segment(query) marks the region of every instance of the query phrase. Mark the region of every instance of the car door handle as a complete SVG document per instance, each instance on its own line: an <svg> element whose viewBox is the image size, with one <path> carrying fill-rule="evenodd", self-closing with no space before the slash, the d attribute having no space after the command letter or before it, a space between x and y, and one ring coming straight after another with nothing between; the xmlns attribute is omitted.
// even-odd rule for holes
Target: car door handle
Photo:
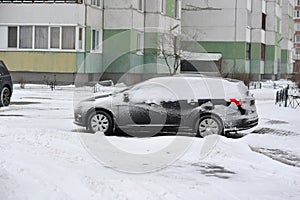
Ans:
<svg viewBox="0 0 300 200"><path fill-rule="evenodd" d="M151 106L158 105L152 102L150 103L146 103L147 105Z"/></svg>
<svg viewBox="0 0 300 200"><path fill-rule="evenodd" d="M147 104L145 105L152 106L159 106L161 105L153 101L147 101L143 103Z"/></svg>

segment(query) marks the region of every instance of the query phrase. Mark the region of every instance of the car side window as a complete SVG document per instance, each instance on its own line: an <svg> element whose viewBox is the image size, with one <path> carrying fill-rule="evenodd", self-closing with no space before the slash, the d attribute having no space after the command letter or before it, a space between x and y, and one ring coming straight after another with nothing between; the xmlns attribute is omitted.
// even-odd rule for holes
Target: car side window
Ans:
<svg viewBox="0 0 300 200"><path fill-rule="evenodd" d="M154 84L148 84L142 85L133 89L130 93L129 96L129 98L131 102L140 103L147 102L152 101L150 102L155 102L159 103L165 101L169 101L176 100L176 95L165 86L158 84L152 83Z"/></svg>

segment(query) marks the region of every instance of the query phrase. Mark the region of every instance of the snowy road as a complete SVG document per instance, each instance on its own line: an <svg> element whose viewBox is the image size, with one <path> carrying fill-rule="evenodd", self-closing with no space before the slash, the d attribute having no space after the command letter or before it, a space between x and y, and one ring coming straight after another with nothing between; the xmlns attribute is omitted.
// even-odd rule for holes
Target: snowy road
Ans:
<svg viewBox="0 0 300 200"><path fill-rule="evenodd" d="M161 136L150 138L105 137L100 135L91 135L73 125L73 87L63 87L51 92L49 88L38 86L27 86L27 89L20 89L16 87L11 106L7 108L0 108L0 199L139 199L276 199L300 199L300 109L296 110L275 106L274 102L275 90L267 89L253 91L257 100L257 107L260 118L260 122L255 133L236 139L214 136L203 139L184 136ZM172 143L176 138L189 144L183 155L177 156L175 162L163 163L175 152L169 151L161 151L154 161L166 164L165 168L150 173L136 174L120 172L111 168L117 164L132 167L138 164L146 168L158 164L139 160L134 163L126 157L119 156L118 152L111 151L100 142L105 140L134 154L140 149L142 155ZM110 156L112 163L98 161L95 157L97 153ZM94 152L87 148L87 144L100 146L99 152ZM95 143L82 143L86 139Z"/></svg>

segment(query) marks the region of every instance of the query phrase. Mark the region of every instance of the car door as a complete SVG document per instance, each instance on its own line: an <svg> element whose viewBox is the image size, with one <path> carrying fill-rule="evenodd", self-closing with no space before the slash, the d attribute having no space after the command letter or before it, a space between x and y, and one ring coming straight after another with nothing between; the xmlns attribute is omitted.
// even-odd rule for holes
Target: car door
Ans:
<svg viewBox="0 0 300 200"><path fill-rule="evenodd" d="M122 127L161 127L167 121L167 116L166 112L161 103L163 99L160 99L158 94L159 88L156 86L147 84L143 84L133 88L133 89L127 91L122 94L123 98L119 104L118 102L118 125Z"/></svg>
<svg viewBox="0 0 300 200"><path fill-rule="evenodd" d="M169 101L164 101L161 103L163 108L165 111L167 115L167 117L166 121L164 125L166 127L179 126L181 121L181 104L179 100L173 100Z"/></svg>

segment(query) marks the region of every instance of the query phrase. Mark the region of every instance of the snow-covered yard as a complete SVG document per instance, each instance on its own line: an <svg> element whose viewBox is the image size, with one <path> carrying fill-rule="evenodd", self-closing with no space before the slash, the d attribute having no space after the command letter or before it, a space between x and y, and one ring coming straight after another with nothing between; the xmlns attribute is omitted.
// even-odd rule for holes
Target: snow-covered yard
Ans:
<svg viewBox="0 0 300 200"><path fill-rule="evenodd" d="M73 86L65 87L58 87L54 92L46 87L32 85L20 90L16 85L11 107L0 109L0 199L138 199L271 199L300 199L300 109L285 108L274 105L275 90L271 89L252 90L257 100L257 106L260 122L254 133L236 139L217 136L202 138L196 138L183 135L177 136L159 136L150 138L106 137L99 134L88 134L84 130L73 125L73 100L74 90ZM174 143L185 144L185 148L166 148ZM126 152L125 156L115 149L109 148L108 143Z"/></svg>

